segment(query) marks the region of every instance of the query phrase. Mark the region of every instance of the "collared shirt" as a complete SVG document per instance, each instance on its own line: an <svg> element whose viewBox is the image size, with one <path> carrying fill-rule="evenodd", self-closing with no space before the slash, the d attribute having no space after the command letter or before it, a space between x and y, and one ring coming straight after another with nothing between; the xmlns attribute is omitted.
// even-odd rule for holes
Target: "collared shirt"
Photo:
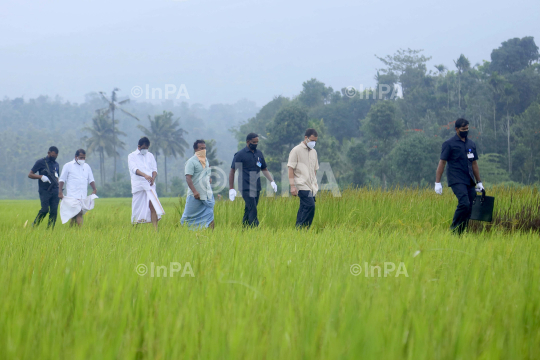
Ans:
<svg viewBox="0 0 540 360"><path fill-rule="evenodd" d="M72 198L81 199L86 199L88 192L88 185L95 180L94 179L92 171L88 164L79 165L74 159L63 166L59 181L65 182L66 186L67 196Z"/></svg>
<svg viewBox="0 0 540 360"><path fill-rule="evenodd" d="M206 168L203 168L196 154L187 160L185 167L185 175L191 175L193 184L200 196L200 200L206 200L212 198L212 189L210 183L210 172L211 172L209 164L208 159L205 160L206 164ZM193 192L188 185L187 196L193 196Z"/></svg>
<svg viewBox="0 0 540 360"><path fill-rule="evenodd" d="M303 142L292 149L290 153L287 166L293 169L295 186L299 190L309 190L313 192L314 197L318 191L318 185L316 176L316 172L319 168L317 153L315 149L311 149Z"/></svg>
<svg viewBox="0 0 540 360"><path fill-rule="evenodd" d="M440 159L447 161L447 175L448 187L456 184L475 185L475 180L472 168L472 162L478 159L475 143L471 140L462 141L457 134L442 144L442 149Z"/></svg>
<svg viewBox="0 0 540 360"><path fill-rule="evenodd" d="M244 192L252 192L250 190L261 191L260 171L268 168L263 155L260 150L251 151L247 145L246 147L240 150L234 155L231 168L237 170L241 167L242 173L239 173L238 184L239 182L239 191ZM256 197L255 193L252 197Z"/></svg>
<svg viewBox="0 0 540 360"><path fill-rule="evenodd" d="M132 189L132 193L143 191L151 190L151 187L148 181L143 177L136 174L136 171L139 170L146 175L151 176L153 172L157 172L157 164L153 154L149 152L145 155L141 154L140 150L138 149L128 155L128 166L131 178Z"/></svg>
<svg viewBox="0 0 540 360"><path fill-rule="evenodd" d="M47 176L47 177L54 176L58 177L60 170L58 162L52 161L48 156L37 160L31 170L33 173ZM39 192L48 191L49 188L54 179L50 179L51 183L44 182L38 179ZM53 184L50 191L53 192L58 192L58 184ZM50 174L46 171L49 170Z"/></svg>

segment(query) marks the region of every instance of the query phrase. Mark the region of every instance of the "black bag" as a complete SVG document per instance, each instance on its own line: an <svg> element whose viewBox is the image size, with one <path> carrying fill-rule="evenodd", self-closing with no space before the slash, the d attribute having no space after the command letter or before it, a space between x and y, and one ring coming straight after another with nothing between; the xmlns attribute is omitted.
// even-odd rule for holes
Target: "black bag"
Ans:
<svg viewBox="0 0 540 360"><path fill-rule="evenodd" d="M493 213L494 206L494 202L495 198L494 197L486 196L485 190L482 190L482 195L477 195L473 202L472 211L470 219L473 220L483 221L487 222L491 222Z"/></svg>

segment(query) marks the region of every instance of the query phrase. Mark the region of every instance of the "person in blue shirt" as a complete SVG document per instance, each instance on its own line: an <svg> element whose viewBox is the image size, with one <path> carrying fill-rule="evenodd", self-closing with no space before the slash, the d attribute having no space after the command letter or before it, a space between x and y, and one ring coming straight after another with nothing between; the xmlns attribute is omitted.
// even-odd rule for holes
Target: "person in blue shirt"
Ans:
<svg viewBox="0 0 540 360"><path fill-rule="evenodd" d="M447 172L447 176L448 186L451 187L458 200L458 203L450 229L460 235L467 227L471 215L473 202L476 196L476 192L484 190L480 177L479 168L477 163L478 157L475 144L472 140L468 139L469 127L469 122L465 119L461 118L455 121L455 127L456 135L444 142L442 148L440 159L436 173L435 193L442 195L442 185L440 181L446 165L448 165Z"/></svg>
<svg viewBox="0 0 540 360"><path fill-rule="evenodd" d="M39 195L41 203L41 207L34 221L33 226L38 226L49 212L48 228L50 227L54 228L56 221L59 202L60 200L58 195L59 191L58 183L59 171L59 164L56 160L59 152L57 146L51 146L47 154L47 157L37 160L27 176L31 179L38 180Z"/></svg>
<svg viewBox="0 0 540 360"><path fill-rule="evenodd" d="M268 170L264 157L261 151L257 149L259 137L256 133L249 133L246 138L246 147L239 151L234 155L229 176L229 198L233 202L237 194L234 188L234 176L237 169L241 170L238 181L242 197L245 203L244 215L242 222L244 226L257 227L259 223L257 216L257 207L261 190L260 173L262 171L265 177L270 181L274 192L277 192L277 186Z"/></svg>

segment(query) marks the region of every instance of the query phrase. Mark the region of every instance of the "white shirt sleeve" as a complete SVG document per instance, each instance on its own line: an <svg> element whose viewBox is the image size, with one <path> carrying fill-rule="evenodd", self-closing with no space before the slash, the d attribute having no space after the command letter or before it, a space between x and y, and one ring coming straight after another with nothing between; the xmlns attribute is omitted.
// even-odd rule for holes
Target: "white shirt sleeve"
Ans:
<svg viewBox="0 0 540 360"><path fill-rule="evenodd" d="M62 168L61 174L59 180L57 181L67 183L67 181L69 170L69 163L66 163Z"/></svg>
<svg viewBox="0 0 540 360"><path fill-rule="evenodd" d="M154 156L153 155L152 153L151 173L156 172L157 174L157 163ZM152 174L148 174L151 176L152 176Z"/></svg>
<svg viewBox="0 0 540 360"><path fill-rule="evenodd" d="M95 181L94 179L92 170L90 166L86 166L88 167L88 184L89 184Z"/></svg>
<svg viewBox="0 0 540 360"><path fill-rule="evenodd" d="M136 175L136 172L138 168L136 163L135 159L134 159L132 154L131 153L128 157L128 167L130 172Z"/></svg>

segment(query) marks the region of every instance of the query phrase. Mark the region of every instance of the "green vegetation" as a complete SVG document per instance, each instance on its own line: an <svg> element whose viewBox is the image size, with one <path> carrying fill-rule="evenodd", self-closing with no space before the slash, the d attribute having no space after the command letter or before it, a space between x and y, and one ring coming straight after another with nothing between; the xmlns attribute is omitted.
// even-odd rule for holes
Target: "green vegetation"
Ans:
<svg viewBox="0 0 540 360"><path fill-rule="evenodd" d="M448 187L440 197L431 190L405 189L390 191L363 189L344 191L339 199L323 193L318 199L314 227L306 232L293 229L299 199L262 197L259 207L260 229L241 229L243 200L216 202L216 230L191 231L178 225L185 198L161 199L166 211L157 234L150 225L130 226L131 199L97 199L96 208L87 214L82 230L58 224L54 231L30 227L39 207L38 201L0 200L0 289L0 345L3 359L182 359L186 358L257 359L343 358L366 359L534 359L540 357L540 259L538 255L540 204L537 188L492 188L498 212L492 228L474 224L475 231L458 238L447 231L457 201ZM170 267L171 262L179 262L183 268L172 277L140 276L135 271L139 264ZM384 262L403 263L409 275L365 276L364 265L384 267ZM353 263L363 266L359 277L350 274ZM195 277L182 274L188 261ZM520 210L522 221L512 222Z"/></svg>
<svg viewBox="0 0 540 360"><path fill-rule="evenodd" d="M491 60L475 65L463 54L449 60L450 68L442 64L436 65L430 70L428 66L431 57L423 55L423 50L401 49L394 54L379 58L383 66L376 73L377 84L374 88L362 89L361 84L349 83L350 87L337 91L315 79L304 82L300 94L292 99L277 97L262 108L258 114L240 126L235 135L241 144L246 132L255 131L268 136L268 140L259 142L262 151L273 156L273 161L281 163L291 143L298 143L302 136L294 136L298 129L324 120L325 132L320 131L333 146L326 148L317 144L320 161L329 162L341 187L351 185L412 185L421 186L434 183L434 173L442 142L455 134L454 122L462 116L470 121L469 138L476 142L481 160L485 154L495 155L485 162L498 162L488 170L496 173L496 177L482 176L483 180L495 183L511 181L522 184L535 184L540 182L540 115L540 70L538 49L532 36L507 40L491 52ZM350 141L365 147L350 152ZM360 159L357 154L366 152L366 156ZM341 157L341 161L335 161L335 157Z"/></svg>
<svg viewBox="0 0 540 360"><path fill-rule="evenodd" d="M463 53L446 60L447 64L429 65L431 59L423 50L399 49L394 54L380 57L381 67L375 74L376 84L371 89L354 77L338 91L315 78L305 81L299 94L290 98L278 96L260 108L245 99L231 105L217 104L205 108L199 104L175 103L171 100L158 104L135 102L127 103L126 94L114 90L109 99L103 94L90 93L83 104L75 104L45 97L34 99L3 99L0 103L0 152L5 155L0 158L0 198L35 198L35 184L27 179L27 173L37 158L44 156L49 146L54 144L60 148L59 161L62 165L73 158L74 151L82 146L89 149L88 162L94 170L99 195L103 197L129 196L126 155L135 149L139 137L146 133L154 143L159 169L163 190L160 195L182 193L182 189L173 186L175 176L183 180L185 159L192 155L190 144L196 139L216 140L212 144L214 165L226 170L238 148L245 146L245 136L252 131L262 135L259 147L264 153L269 167L279 184L282 165L292 147L301 141L306 127L314 126L320 135L317 147L320 162L329 162L341 189L350 186L423 186L432 184L441 143L454 134L454 121L463 116L471 122L470 138L476 142L481 164L485 162L488 172L481 178L488 183L532 185L540 183L540 71L538 48L532 37L510 39L484 56L492 60L474 64Z"/></svg>

